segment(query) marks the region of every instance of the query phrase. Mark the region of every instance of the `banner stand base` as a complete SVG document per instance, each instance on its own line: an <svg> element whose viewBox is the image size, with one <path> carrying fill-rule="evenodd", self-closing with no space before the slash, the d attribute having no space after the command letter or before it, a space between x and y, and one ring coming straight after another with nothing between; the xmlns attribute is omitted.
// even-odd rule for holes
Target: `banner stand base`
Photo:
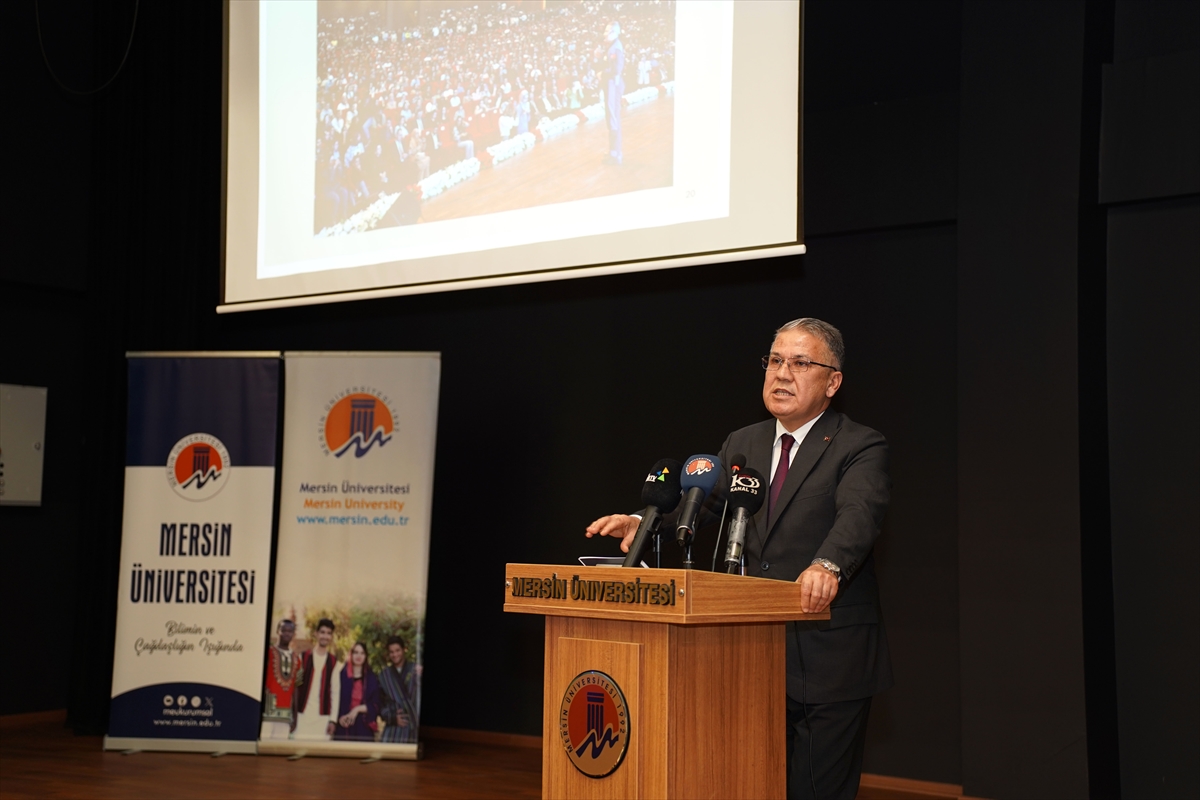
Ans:
<svg viewBox="0 0 1200 800"><path fill-rule="evenodd" d="M256 741L232 740L171 739L124 737L114 737L105 735L103 745L103 750L139 751L217 753L257 754Z"/></svg>
<svg viewBox="0 0 1200 800"><path fill-rule="evenodd" d="M424 743L404 744L361 742L305 741L289 740L260 740L257 744L257 752L262 755L317 757L343 757L376 760L418 760L424 757Z"/></svg>

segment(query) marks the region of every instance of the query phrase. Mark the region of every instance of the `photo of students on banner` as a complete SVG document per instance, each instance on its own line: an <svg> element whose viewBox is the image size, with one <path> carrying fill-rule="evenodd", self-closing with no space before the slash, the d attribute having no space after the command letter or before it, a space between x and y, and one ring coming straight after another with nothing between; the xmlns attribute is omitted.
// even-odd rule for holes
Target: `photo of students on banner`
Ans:
<svg viewBox="0 0 1200 800"><path fill-rule="evenodd" d="M272 740L416 742L419 723L421 666L409 658L410 646L407 638L418 639L419 620L411 617L399 622L398 631L381 640L383 626L367 622L364 634L364 611L343 609L339 616L360 618L339 639L337 624L327 616L317 616L310 640L294 648L297 625L291 617L281 617L275 626L276 636L269 649L264 688L261 740ZM373 636L369 642L355 636Z"/></svg>

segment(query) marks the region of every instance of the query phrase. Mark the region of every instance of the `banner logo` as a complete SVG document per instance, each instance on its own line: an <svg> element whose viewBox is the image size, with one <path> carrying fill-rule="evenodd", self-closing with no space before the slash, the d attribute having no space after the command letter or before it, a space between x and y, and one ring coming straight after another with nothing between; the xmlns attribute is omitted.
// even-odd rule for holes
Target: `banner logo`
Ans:
<svg viewBox="0 0 1200 800"><path fill-rule="evenodd" d="M320 420L322 450L327 456L331 453L339 459L349 453L355 458L362 458L377 446L381 448L391 440L397 423L396 417L387 400L386 396L376 390L354 388L340 394L327 404L325 414Z"/></svg>
<svg viewBox="0 0 1200 800"><path fill-rule="evenodd" d="M685 470L688 475L693 476L701 475L711 471L714 467L713 463L710 459L704 458L695 458L687 463Z"/></svg>
<svg viewBox="0 0 1200 800"><path fill-rule="evenodd" d="M610 775L620 766L627 751L630 732L630 719L625 699L617 683L610 675L597 671L585 671L574 678L567 687L561 704L559 723L560 735L568 758L575 767L586 776L599 779Z"/></svg>
<svg viewBox="0 0 1200 800"><path fill-rule="evenodd" d="M227 474L231 465L228 451L222 442L214 436L206 433L193 433L180 439L171 450L167 460L167 479L172 489L180 496L191 501L204 501L217 494L229 480Z"/></svg>

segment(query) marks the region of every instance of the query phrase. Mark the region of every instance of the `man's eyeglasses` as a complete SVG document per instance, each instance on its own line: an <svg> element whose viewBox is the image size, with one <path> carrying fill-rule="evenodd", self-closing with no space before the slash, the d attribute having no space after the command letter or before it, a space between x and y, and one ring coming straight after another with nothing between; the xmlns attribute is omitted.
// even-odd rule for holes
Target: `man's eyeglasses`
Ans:
<svg viewBox="0 0 1200 800"><path fill-rule="evenodd" d="M838 367L813 361L803 357L795 357L788 359L775 355L770 355L761 357L761 363L764 370L777 370L786 364L791 373L806 373L812 365L838 371Z"/></svg>

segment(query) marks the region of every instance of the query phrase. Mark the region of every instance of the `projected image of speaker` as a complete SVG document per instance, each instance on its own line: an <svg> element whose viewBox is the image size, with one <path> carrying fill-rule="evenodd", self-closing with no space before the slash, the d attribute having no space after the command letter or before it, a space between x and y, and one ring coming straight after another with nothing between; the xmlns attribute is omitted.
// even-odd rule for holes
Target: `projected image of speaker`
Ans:
<svg viewBox="0 0 1200 800"><path fill-rule="evenodd" d="M436 3L318 0L316 33L316 111L314 236L321 237L354 235L391 226L466 217L671 186L673 169L675 2L608 5L574 2L516 4L510 2Z"/></svg>

